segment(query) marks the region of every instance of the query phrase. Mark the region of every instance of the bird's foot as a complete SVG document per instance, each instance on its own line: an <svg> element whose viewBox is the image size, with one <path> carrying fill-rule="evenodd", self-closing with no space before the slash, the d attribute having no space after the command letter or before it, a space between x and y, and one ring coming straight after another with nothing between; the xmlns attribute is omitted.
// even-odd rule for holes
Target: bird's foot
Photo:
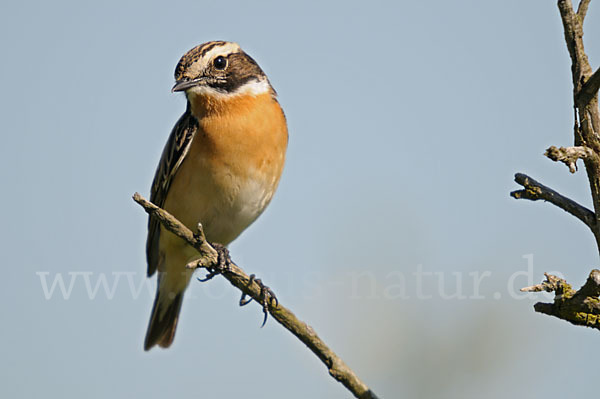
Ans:
<svg viewBox="0 0 600 399"><path fill-rule="evenodd" d="M256 279L254 274L251 274L249 280L248 285L250 285L254 282L258 284L260 288L260 295L261 305L263 310L264 316L263 322L261 328L265 325L267 320L269 309L269 305L275 304L275 306L278 306L278 300L276 296L272 290L268 286L264 285L260 279ZM239 306L244 306L252 301L253 297L245 298L248 296L243 292L239 302Z"/></svg>
<svg viewBox="0 0 600 399"><path fill-rule="evenodd" d="M217 264L210 269L208 274L203 278L198 278L198 281L203 282L210 280L217 275L232 271L230 265L231 267L232 262L229 251L224 245L217 243L210 243L211 246L216 250L218 255L218 259Z"/></svg>

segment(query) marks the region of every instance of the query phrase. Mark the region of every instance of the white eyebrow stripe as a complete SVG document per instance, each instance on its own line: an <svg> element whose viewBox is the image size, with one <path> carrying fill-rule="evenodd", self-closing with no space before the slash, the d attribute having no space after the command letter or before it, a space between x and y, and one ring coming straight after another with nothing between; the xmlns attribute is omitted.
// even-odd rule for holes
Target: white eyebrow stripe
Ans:
<svg viewBox="0 0 600 399"><path fill-rule="evenodd" d="M227 42L227 43L220 45L216 46L203 55L202 60L202 69L206 68L213 58L219 55L226 55L237 52L241 52L240 46L236 43Z"/></svg>

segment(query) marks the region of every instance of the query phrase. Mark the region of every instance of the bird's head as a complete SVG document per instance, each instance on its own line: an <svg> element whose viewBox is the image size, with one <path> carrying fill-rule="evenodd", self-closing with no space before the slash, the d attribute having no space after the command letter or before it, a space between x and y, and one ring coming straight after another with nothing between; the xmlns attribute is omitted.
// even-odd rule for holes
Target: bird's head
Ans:
<svg viewBox="0 0 600 399"><path fill-rule="evenodd" d="M185 91L188 96L208 96L212 97L231 96L242 94L252 94L256 95L268 92L274 92L267 77L257 63L235 43L223 41L211 41L195 47L187 52L180 60L175 70L175 77L176 83L172 89L173 92Z"/></svg>

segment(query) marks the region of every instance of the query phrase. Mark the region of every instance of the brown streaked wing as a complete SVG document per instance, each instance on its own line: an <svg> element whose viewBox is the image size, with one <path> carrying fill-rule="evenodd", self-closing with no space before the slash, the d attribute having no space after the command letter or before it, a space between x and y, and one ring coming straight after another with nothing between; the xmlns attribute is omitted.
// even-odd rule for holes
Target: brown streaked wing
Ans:
<svg viewBox="0 0 600 399"><path fill-rule="evenodd" d="M191 113L189 101L187 109L177 122L173 129L165 146L155 174L151 189L150 201L160 207L163 207L170 185L179 167L184 160L194 136L198 128L198 123L195 117ZM157 270L159 259L159 251L160 223L153 218L149 218L146 251L148 266L147 275L152 276Z"/></svg>

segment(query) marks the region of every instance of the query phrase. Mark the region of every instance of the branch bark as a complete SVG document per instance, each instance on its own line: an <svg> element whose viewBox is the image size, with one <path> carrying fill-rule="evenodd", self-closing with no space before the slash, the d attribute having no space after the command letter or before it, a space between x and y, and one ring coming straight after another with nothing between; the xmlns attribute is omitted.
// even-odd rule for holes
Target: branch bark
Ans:
<svg viewBox="0 0 600 399"><path fill-rule="evenodd" d="M576 102L580 104L587 104L597 95L600 88L600 67L586 80L576 97Z"/></svg>
<svg viewBox="0 0 600 399"><path fill-rule="evenodd" d="M554 303L547 303L539 302L534 305L534 308L537 312L557 317L576 325L591 327L600 330L600 270L594 269L590 273L586 282L579 291L575 291L565 280L549 274L545 272L546 280L540 284L520 289L523 292L538 292L542 291L551 292L555 292Z"/></svg>
<svg viewBox="0 0 600 399"><path fill-rule="evenodd" d="M268 303L268 310L273 318L302 342L325 364L331 376L346 387L357 399L377 399L377 397L368 387L319 337L312 327L297 318L294 313L279 303ZM144 198L136 192L133 196L134 201L141 205L150 216L155 218L167 229L185 241L199 252L201 257L193 266L213 271L218 261L217 251L205 239L201 224L198 225L198 233L195 234L170 214ZM260 304L262 299L261 288L259 284L249 276L238 266L232 263L229 271L223 273L222 276L234 286Z"/></svg>

